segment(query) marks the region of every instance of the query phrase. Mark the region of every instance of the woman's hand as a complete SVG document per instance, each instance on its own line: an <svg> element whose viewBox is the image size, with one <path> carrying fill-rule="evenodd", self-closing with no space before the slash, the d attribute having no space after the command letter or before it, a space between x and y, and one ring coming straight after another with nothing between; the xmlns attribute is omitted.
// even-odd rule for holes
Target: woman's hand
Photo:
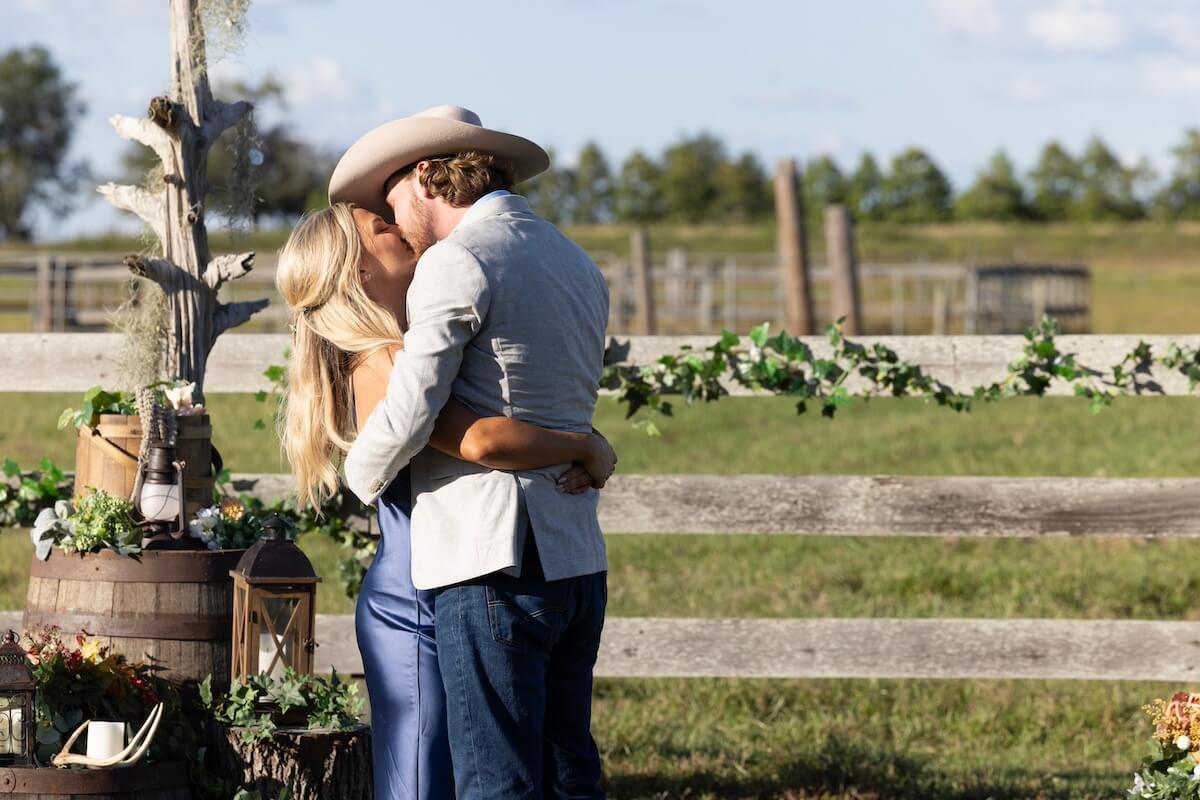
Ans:
<svg viewBox="0 0 1200 800"><path fill-rule="evenodd" d="M605 437L594 429L589 438L588 453L585 459L575 464L560 476L557 483L560 491L575 494L581 493L590 488L602 489L614 471L618 460L614 449Z"/></svg>

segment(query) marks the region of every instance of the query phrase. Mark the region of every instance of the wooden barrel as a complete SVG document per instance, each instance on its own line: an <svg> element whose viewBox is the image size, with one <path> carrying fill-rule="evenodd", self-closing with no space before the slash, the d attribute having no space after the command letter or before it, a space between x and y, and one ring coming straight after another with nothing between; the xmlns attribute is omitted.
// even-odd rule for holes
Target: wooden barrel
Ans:
<svg viewBox="0 0 1200 800"><path fill-rule="evenodd" d="M102 414L96 428L80 427L76 454L74 495L77 499L94 487L123 498L129 498L135 484L137 472L137 458L143 433L139 416ZM185 512L189 521L201 507L212 505L214 482L212 472L212 428L207 414L178 417L177 442L177 457L185 462L184 474Z"/></svg>
<svg viewBox="0 0 1200 800"><path fill-rule="evenodd" d="M107 769L0 768L0 797L24 800L42 799L67 800L82 798L97 800L124 798L136 798L140 800L190 800L192 796L189 783L189 770L186 762L168 762L155 764L140 763L135 766Z"/></svg>
<svg viewBox="0 0 1200 800"><path fill-rule="evenodd" d="M142 661L156 668L159 675L178 684L192 684L212 673L214 686L228 687L231 664L232 610L232 580L229 575L245 550L146 551L131 559L109 551L70 555L54 549L46 562L33 557L24 620L26 630L57 625L67 637L84 630L132 661Z"/></svg>

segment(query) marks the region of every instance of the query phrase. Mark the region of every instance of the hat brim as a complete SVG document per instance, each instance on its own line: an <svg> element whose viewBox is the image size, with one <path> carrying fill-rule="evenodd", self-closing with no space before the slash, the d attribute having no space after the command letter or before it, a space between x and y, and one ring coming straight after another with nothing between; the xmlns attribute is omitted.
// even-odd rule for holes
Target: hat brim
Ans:
<svg viewBox="0 0 1200 800"><path fill-rule="evenodd" d="M549 168L550 160L545 150L535 143L522 137L454 120L425 117L408 117L387 123L370 131L353 144L339 160L330 179L329 203L350 202L390 219L393 213L386 203L384 184L397 170L426 158L474 150L502 157L513 163L515 182L528 180Z"/></svg>

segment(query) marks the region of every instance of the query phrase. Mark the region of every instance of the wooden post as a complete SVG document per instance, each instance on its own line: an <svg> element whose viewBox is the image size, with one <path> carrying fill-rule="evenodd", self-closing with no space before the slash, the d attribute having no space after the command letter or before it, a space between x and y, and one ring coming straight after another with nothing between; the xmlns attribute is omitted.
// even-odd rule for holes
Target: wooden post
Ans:
<svg viewBox="0 0 1200 800"><path fill-rule="evenodd" d="M1040 326L1047 309L1048 291L1047 280L1042 277L1037 277L1032 280L1031 288L1032 324L1035 327Z"/></svg>
<svg viewBox="0 0 1200 800"><path fill-rule="evenodd" d="M979 301L979 287L978 272L975 265L967 265L965 275L965 300L964 333L972 335L978 333Z"/></svg>
<svg viewBox="0 0 1200 800"><path fill-rule="evenodd" d="M649 235L646 228L638 227L631 235L631 260L633 275L636 306L635 314L637 322L637 333L644 335L656 335L654 288L651 261Z"/></svg>
<svg viewBox="0 0 1200 800"><path fill-rule="evenodd" d="M66 331L67 307L67 271L70 265L63 259L55 258L52 263L53 281L52 298L52 329L56 332L62 332Z"/></svg>
<svg viewBox="0 0 1200 800"><path fill-rule="evenodd" d="M676 322L686 318L688 293L687 288L688 280L687 253L682 247L669 248L666 254L664 272L666 317L669 321Z"/></svg>
<svg viewBox="0 0 1200 800"><path fill-rule="evenodd" d="M52 332L52 317L53 313L52 298L53 264L52 258L49 254L42 252L37 255L36 276L36 302L35 331L40 332Z"/></svg>
<svg viewBox="0 0 1200 800"><path fill-rule="evenodd" d="M729 257L726 261L724 269L723 327L733 332L738 332L738 266L735 258Z"/></svg>
<svg viewBox="0 0 1200 800"><path fill-rule="evenodd" d="M853 221L845 205L832 205L824 208L824 222L826 258L830 274L832 294L832 319L844 318L843 331L850 336L862 334L862 325L857 256L855 251Z"/></svg>
<svg viewBox="0 0 1200 800"><path fill-rule="evenodd" d="M626 286L628 279L628 266L623 261L609 269L609 283L611 288L610 311L610 328L616 333L626 333L627 321L625 311L625 304Z"/></svg>
<svg viewBox="0 0 1200 800"><path fill-rule="evenodd" d="M794 160L784 159L778 163L775 184L778 253L783 273L782 277L785 299L785 311L789 330L796 335L813 335L816 331L810 286L809 267L810 262L803 202L799 186L799 171Z"/></svg>
<svg viewBox="0 0 1200 800"><path fill-rule="evenodd" d="M943 336L947 334L948 320L948 295L945 283L939 280L934 283L932 305L932 334L936 336Z"/></svg>
<svg viewBox="0 0 1200 800"><path fill-rule="evenodd" d="M905 324L904 319L905 315L904 292L903 278L899 269L892 268L891 277L891 331L893 335L903 335Z"/></svg>
<svg viewBox="0 0 1200 800"><path fill-rule="evenodd" d="M698 294L696 314L697 333L709 333L712 326L714 295L713 284L714 278L712 265L706 263L700 270L700 282Z"/></svg>

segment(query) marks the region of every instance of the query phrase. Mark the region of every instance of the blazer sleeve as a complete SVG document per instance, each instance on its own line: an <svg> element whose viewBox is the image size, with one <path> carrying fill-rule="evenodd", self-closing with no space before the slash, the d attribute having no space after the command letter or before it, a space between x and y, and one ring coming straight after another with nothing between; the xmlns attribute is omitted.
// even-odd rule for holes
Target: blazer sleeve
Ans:
<svg viewBox="0 0 1200 800"><path fill-rule="evenodd" d="M373 503L400 471L428 443L438 414L449 398L468 343L479 332L488 309L489 295L486 277L477 259L466 248L445 240L429 249L420 261L408 294L409 328L404 337L404 349L396 353L385 396L372 411L349 452L344 465L347 487L366 504Z"/></svg>

